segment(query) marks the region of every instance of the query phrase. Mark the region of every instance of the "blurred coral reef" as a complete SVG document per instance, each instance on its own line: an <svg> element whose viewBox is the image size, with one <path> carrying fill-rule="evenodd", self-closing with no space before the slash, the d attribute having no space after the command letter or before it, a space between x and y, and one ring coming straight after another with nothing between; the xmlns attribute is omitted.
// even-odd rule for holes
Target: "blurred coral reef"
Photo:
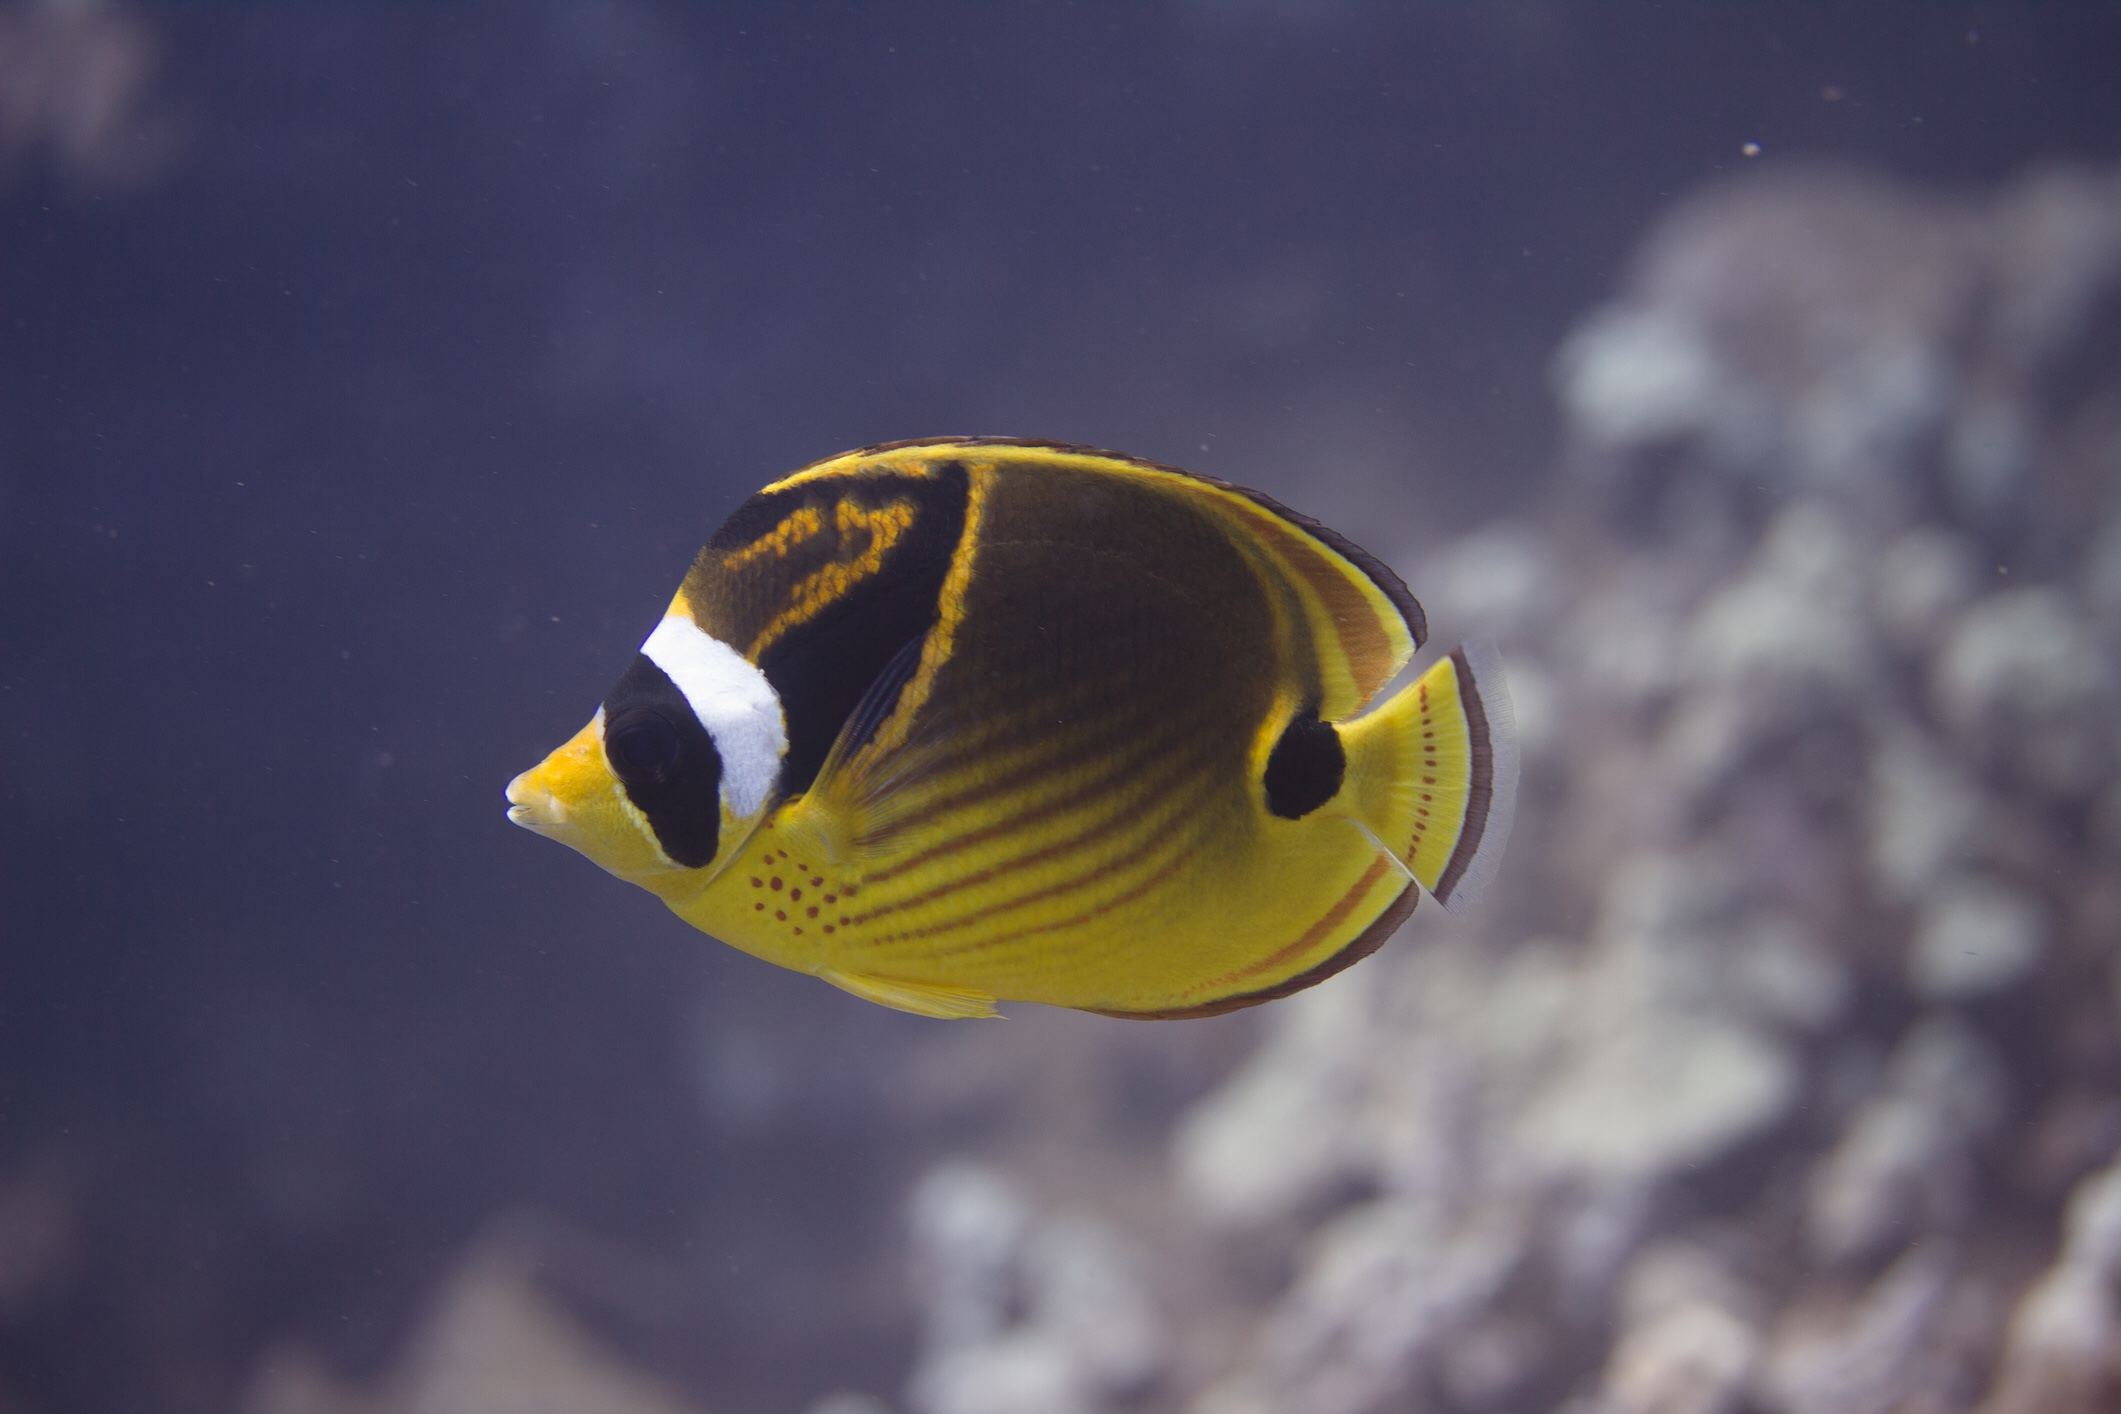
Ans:
<svg viewBox="0 0 2121 1414"><path fill-rule="evenodd" d="M532 1247L491 1237L475 1246L444 1285L416 1335L371 1389L344 1382L316 1355L297 1346L272 1350L261 1363L243 1407L245 1414L692 1414L697 1407L605 1347L540 1279L541 1263Z"/></svg>
<svg viewBox="0 0 2121 1414"><path fill-rule="evenodd" d="M152 25L132 9L102 0L32 0L0 7L0 186L31 164L45 163L68 184L93 193L143 187L165 175L178 157L182 141L175 121L155 101L152 91L160 56Z"/></svg>
<svg viewBox="0 0 2121 1414"><path fill-rule="evenodd" d="M909 1201L912 1245L925 1315L922 1350L908 1389L909 1406L923 1414L1006 1414L1095 1410L1140 1387L1161 1363L1162 1335L1127 1244L1107 1223L1086 1212L1040 1213L1019 1186L994 1169L961 1162L941 1164L924 1175Z"/></svg>
<svg viewBox="0 0 2121 1414"><path fill-rule="evenodd" d="M1402 558L1441 643L1487 634L1503 645L1525 749L1524 803L1497 896L1463 920L1425 909L1394 948L1320 987L1215 1032L1044 1016L933 1035L914 1064L934 1161L909 1187L900 1259L920 1324L903 1389L822 1394L811 1414L1374 1413L1562 1409L1574 1414L2096 1414L2121 1405L2121 174L2054 168L1983 199L1929 195L1859 171L1792 168L1736 179L1680 203L1648 238L1616 298L1578 323L1554 362L1567 439L1558 476L1519 516ZM277 1350L256 1373L246 1413L678 1411L694 1406L581 1324L525 1251L490 1237L471 1250L387 1368L356 1385L300 1349ZM1143 1137L1082 1100L1106 1072L1177 1055L1203 1035L1257 1041ZM0 1311L65 1278L65 1206L34 1173L0 1185ZM953 1140L980 1105L1016 1112L994 1143ZM9 12L4 47L73 10Z"/></svg>

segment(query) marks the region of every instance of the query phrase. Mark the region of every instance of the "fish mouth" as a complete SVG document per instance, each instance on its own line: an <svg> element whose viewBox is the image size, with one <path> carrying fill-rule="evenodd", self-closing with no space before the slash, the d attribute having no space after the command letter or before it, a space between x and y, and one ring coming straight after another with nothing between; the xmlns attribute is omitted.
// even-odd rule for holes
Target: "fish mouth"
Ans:
<svg viewBox="0 0 2121 1414"><path fill-rule="evenodd" d="M602 804L616 783L604 760L601 744L601 708L596 717L570 740L533 767L515 776L505 788L509 820L518 826L580 849L587 843L584 831L595 832Z"/></svg>
<svg viewBox="0 0 2121 1414"><path fill-rule="evenodd" d="M534 780L539 767L517 775L507 786L505 796L509 804L507 818L514 824L540 834L550 834L567 824L567 810L551 791Z"/></svg>

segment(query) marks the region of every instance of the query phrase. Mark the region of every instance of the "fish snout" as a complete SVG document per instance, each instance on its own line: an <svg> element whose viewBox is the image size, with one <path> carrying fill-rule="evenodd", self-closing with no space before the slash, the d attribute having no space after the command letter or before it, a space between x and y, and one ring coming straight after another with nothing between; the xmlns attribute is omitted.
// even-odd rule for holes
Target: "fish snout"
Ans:
<svg viewBox="0 0 2121 1414"><path fill-rule="evenodd" d="M609 794L613 782L602 758L601 711L581 731L536 766L517 775L506 787L509 821L535 832L562 840L586 823L585 813L594 815L597 801Z"/></svg>
<svg viewBox="0 0 2121 1414"><path fill-rule="evenodd" d="M539 778L543 772L543 766L522 772L510 781L505 792L508 803L508 819L519 826L542 834L554 832L567 824L568 813L564 804Z"/></svg>
<svg viewBox="0 0 2121 1414"><path fill-rule="evenodd" d="M612 873L638 882L665 874L675 868L662 854L639 811L628 803L625 790L607 764L602 745L602 711L572 739L534 767L516 776L506 788L509 821L573 849Z"/></svg>

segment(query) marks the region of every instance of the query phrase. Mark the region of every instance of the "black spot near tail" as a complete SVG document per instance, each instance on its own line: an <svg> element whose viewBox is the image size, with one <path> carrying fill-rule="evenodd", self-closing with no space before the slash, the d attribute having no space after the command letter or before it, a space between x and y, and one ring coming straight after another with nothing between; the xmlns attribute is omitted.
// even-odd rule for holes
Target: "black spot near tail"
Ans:
<svg viewBox="0 0 2121 1414"><path fill-rule="evenodd" d="M1308 709L1289 724L1272 750L1263 777L1269 811L1284 819L1299 819L1338 795L1345 777L1346 755L1335 726L1318 718L1315 709Z"/></svg>

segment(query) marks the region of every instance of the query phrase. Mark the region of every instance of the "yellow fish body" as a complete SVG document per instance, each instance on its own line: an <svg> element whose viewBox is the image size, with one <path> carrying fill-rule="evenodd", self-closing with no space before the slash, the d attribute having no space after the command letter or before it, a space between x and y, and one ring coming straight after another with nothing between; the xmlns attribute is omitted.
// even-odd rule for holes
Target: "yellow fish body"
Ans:
<svg viewBox="0 0 2121 1414"><path fill-rule="evenodd" d="M1362 710L1424 641L1424 615L1396 574L1340 536L1256 493L1159 465L1068 446L968 437L878 446L818 463L766 488L740 507L702 550L659 626L587 728L508 787L511 820L567 843L730 945L884 1004L934 1016L989 1016L997 999L1033 1001L1137 1018L1206 1015L1293 993L1373 952L1428 891L1451 906L1491 875L1507 833L1517 773L1507 700L1493 656L1460 649L1373 710Z"/></svg>

